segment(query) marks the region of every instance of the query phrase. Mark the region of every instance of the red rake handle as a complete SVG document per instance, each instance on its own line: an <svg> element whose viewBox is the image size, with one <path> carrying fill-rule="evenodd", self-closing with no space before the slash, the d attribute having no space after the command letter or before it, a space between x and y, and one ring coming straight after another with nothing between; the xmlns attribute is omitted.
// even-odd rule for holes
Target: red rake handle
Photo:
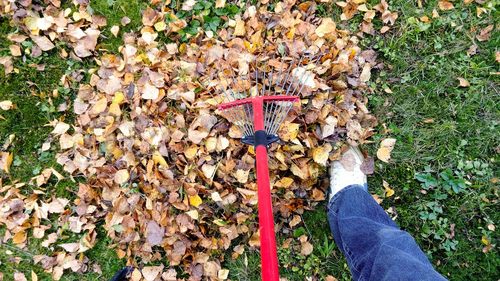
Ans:
<svg viewBox="0 0 500 281"><path fill-rule="evenodd" d="M258 185L258 208L261 251L262 281L279 281L278 258L277 259L276 240L274 230L274 221L272 208L271 191L268 164L267 146L264 143L257 140L257 136L266 136L264 125L263 98L253 98L252 103L255 133L256 139L255 143L256 155L257 187Z"/></svg>
<svg viewBox="0 0 500 281"><path fill-rule="evenodd" d="M276 242L274 230L274 221L272 207L271 192L269 175L267 153L267 148L262 145L256 146L256 166L257 174L258 196L258 210L259 220L260 240L262 272L262 281L279 281L278 261L277 257Z"/></svg>

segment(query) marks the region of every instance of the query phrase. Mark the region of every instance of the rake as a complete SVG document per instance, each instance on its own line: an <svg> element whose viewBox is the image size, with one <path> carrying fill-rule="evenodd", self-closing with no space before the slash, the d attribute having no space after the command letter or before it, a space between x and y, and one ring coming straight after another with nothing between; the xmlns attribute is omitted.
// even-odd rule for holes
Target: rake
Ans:
<svg viewBox="0 0 500 281"><path fill-rule="evenodd" d="M256 171L258 191L258 209L262 273L262 281L275 281L279 280L278 264L271 195L271 190L268 166L268 159L267 148L270 144L279 140L278 133L280 126L296 102L300 100L300 95L306 88L311 86L313 75L310 70L319 60L321 56L304 53L286 61L284 58L276 59L276 55L272 57L255 58L252 72L243 76L236 74L236 68L230 67L219 72L222 84L220 90L227 101L219 105L219 109L224 117L232 123L238 126L243 135L242 142L255 147L256 161Z"/></svg>

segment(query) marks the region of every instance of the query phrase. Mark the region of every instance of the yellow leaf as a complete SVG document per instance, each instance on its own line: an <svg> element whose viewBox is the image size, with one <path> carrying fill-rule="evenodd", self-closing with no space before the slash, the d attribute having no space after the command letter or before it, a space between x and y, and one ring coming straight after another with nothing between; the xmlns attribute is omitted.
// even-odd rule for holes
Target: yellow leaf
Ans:
<svg viewBox="0 0 500 281"><path fill-rule="evenodd" d="M330 35L334 33L336 29L336 25L334 21L330 18L323 18L323 19L320 25L316 28L315 32L318 37L324 37Z"/></svg>
<svg viewBox="0 0 500 281"><path fill-rule="evenodd" d="M299 130L300 124L294 123L290 123L283 126L281 138L284 140L282 141L288 141L293 140L297 137Z"/></svg>
<svg viewBox="0 0 500 281"><path fill-rule="evenodd" d="M385 197L390 197L394 195L395 193L396 192L392 189L391 188L388 183L384 180L383 179L383 184L385 191Z"/></svg>
<svg viewBox="0 0 500 281"><path fill-rule="evenodd" d="M292 178L288 177L284 177L282 178L273 185L276 187L288 188L293 182L294 182Z"/></svg>
<svg viewBox="0 0 500 281"><path fill-rule="evenodd" d="M241 19L237 19L236 22L235 30L233 35L236 36L241 36L245 35L246 30L245 29L245 22L242 20Z"/></svg>
<svg viewBox="0 0 500 281"><path fill-rule="evenodd" d="M300 178L305 180L308 177L306 173L295 164L292 164L290 168L290 170L292 173Z"/></svg>
<svg viewBox="0 0 500 281"><path fill-rule="evenodd" d="M383 140L382 140L380 144L380 147L377 152L377 158L384 162L388 163L389 160L391 156L391 153L394 147L396 141L397 140L392 138L388 138Z"/></svg>
<svg viewBox="0 0 500 281"><path fill-rule="evenodd" d="M162 155L161 155L159 151L155 151L152 158L155 164L159 164L164 167L168 167L168 165L166 161Z"/></svg>
<svg viewBox="0 0 500 281"><path fill-rule="evenodd" d="M114 96L113 95L112 103L115 103L120 105L121 104L122 104L125 98L123 92L122 92L118 91L120 92L116 92Z"/></svg>
<svg viewBox="0 0 500 281"><path fill-rule="evenodd" d="M154 24L154 26L155 30L159 32L164 31L166 28L166 23L164 21L160 21Z"/></svg>
<svg viewBox="0 0 500 281"><path fill-rule="evenodd" d="M116 172L114 177L114 181L119 184L122 184L128 181L130 176L128 171L125 169L123 169Z"/></svg>
<svg viewBox="0 0 500 281"><path fill-rule="evenodd" d="M326 166L329 156L330 151L331 153L332 147L329 143L326 143L326 144L322 146L316 147L312 150L312 156L314 161L319 164L323 166Z"/></svg>
<svg viewBox="0 0 500 281"><path fill-rule="evenodd" d="M186 158L190 160L194 159L198 151L198 147L196 146L191 146L191 147L184 151L184 156L185 154Z"/></svg>
<svg viewBox="0 0 500 281"><path fill-rule="evenodd" d="M109 112L110 114L116 116L120 116L122 112L121 111L119 104L115 103L113 103L110 105Z"/></svg>
<svg viewBox="0 0 500 281"><path fill-rule="evenodd" d="M36 273L32 270L31 273L31 281L38 281L38 277Z"/></svg>
<svg viewBox="0 0 500 281"><path fill-rule="evenodd" d="M107 101L106 97L103 97L97 101L92 107L89 112L90 115L97 115L101 113L106 109L107 105Z"/></svg>
<svg viewBox="0 0 500 281"><path fill-rule="evenodd" d="M490 242L486 236L482 236L481 242L485 245L487 246L491 243Z"/></svg>
<svg viewBox="0 0 500 281"><path fill-rule="evenodd" d="M195 194L197 195L189 196L188 195L189 199L189 202L191 206L197 207L202 204L202 200L199 195Z"/></svg>
<svg viewBox="0 0 500 281"><path fill-rule="evenodd" d="M9 173L10 171L10 167L12 163L13 159L13 154L8 152L1 152L0 155L0 169L6 171L4 172Z"/></svg>
<svg viewBox="0 0 500 281"><path fill-rule="evenodd" d="M12 241L15 244L20 244L25 242L27 237L27 235L25 231L23 230L24 231L19 231L13 236Z"/></svg>

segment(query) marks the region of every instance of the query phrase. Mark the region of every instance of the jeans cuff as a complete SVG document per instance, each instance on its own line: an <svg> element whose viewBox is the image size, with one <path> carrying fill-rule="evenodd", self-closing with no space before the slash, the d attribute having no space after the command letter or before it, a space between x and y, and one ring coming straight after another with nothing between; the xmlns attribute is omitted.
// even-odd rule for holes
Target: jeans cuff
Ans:
<svg viewBox="0 0 500 281"><path fill-rule="evenodd" d="M367 192L368 192L368 189L367 184L363 185L355 184L351 185L349 185L344 188L338 192L332 197L327 206L327 210L331 210L334 207L335 203L342 194L348 190L356 188L360 188ZM336 214L336 211L335 212Z"/></svg>

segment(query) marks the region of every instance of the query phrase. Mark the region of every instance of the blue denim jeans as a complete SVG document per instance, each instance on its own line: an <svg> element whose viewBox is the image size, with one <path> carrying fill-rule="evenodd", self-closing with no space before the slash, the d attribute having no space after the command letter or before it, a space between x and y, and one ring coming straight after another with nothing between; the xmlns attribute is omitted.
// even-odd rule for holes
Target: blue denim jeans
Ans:
<svg viewBox="0 0 500 281"><path fill-rule="evenodd" d="M437 272L436 272L426 256L421 250L411 235L399 228L376 202L368 192L366 186L351 185L338 192L332 199L328 206L328 220L336 243L345 256L354 280L447 280Z"/></svg>

